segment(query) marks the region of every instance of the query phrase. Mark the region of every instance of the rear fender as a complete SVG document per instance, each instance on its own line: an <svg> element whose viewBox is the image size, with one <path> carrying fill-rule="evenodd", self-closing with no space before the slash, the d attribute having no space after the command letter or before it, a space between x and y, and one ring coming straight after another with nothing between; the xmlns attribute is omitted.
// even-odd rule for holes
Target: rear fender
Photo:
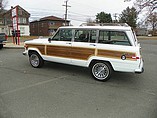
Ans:
<svg viewBox="0 0 157 118"><path fill-rule="evenodd" d="M101 62L106 62L110 64L113 70L115 70L113 65L111 61L107 58L97 57L93 57L89 59L87 63L87 67L89 67L93 64L92 63L100 61Z"/></svg>

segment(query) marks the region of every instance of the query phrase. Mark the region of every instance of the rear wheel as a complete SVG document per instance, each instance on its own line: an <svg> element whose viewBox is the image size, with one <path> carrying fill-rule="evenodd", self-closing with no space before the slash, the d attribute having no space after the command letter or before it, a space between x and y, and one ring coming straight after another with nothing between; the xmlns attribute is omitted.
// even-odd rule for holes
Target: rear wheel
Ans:
<svg viewBox="0 0 157 118"><path fill-rule="evenodd" d="M93 77L97 80L102 81L106 81L110 79L112 72L112 68L110 64L106 62L96 62L92 64L91 69L91 73Z"/></svg>
<svg viewBox="0 0 157 118"><path fill-rule="evenodd" d="M35 68L39 68L43 66L44 62L44 61L41 57L37 52L31 52L29 55L29 60L31 65Z"/></svg>

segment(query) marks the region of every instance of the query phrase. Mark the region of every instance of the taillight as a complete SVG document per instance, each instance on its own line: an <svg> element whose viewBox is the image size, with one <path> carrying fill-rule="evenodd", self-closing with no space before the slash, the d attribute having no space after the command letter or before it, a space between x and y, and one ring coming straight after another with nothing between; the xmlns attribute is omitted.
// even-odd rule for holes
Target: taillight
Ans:
<svg viewBox="0 0 157 118"><path fill-rule="evenodd" d="M140 59L140 57L136 56L132 56L132 59Z"/></svg>
<svg viewBox="0 0 157 118"><path fill-rule="evenodd" d="M8 38L8 36L6 34L5 37L6 41Z"/></svg>

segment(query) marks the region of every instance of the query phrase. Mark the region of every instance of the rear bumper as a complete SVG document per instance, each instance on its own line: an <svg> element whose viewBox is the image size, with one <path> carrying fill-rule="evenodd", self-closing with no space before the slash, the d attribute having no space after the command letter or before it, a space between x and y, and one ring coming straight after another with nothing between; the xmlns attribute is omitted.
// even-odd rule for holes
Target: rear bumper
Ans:
<svg viewBox="0 0 157 118"><path fill-rule="evenodd" d="M135 70L135 73L140 74L144 72L144 68L137 70Z"/></svg>
<svg viewBox="0 0 157 118"><path fill-rule="evenodd" d="M144 66L143 62L144 62L141 58L141 62L139 68L140 69L136 69L135 72L136 73L140 74L144 72Z"/></svg>
<svg viewBox="0 0 157 118"><path fill-rule="evenodd" d="M0 41L0 45L1 44L5 45L7 42L8 41Z"/></svg>

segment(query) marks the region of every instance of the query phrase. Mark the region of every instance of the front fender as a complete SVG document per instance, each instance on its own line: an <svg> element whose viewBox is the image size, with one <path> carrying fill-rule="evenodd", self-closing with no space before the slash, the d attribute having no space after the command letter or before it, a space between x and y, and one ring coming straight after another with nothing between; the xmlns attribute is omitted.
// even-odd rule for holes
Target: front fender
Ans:
<svg viewBox="0 0 157 118"><path fill-rule="evenodd" d="M39 55L42 55L38 48L28 48L28 55L33 51L37 52Z"/></svg>

